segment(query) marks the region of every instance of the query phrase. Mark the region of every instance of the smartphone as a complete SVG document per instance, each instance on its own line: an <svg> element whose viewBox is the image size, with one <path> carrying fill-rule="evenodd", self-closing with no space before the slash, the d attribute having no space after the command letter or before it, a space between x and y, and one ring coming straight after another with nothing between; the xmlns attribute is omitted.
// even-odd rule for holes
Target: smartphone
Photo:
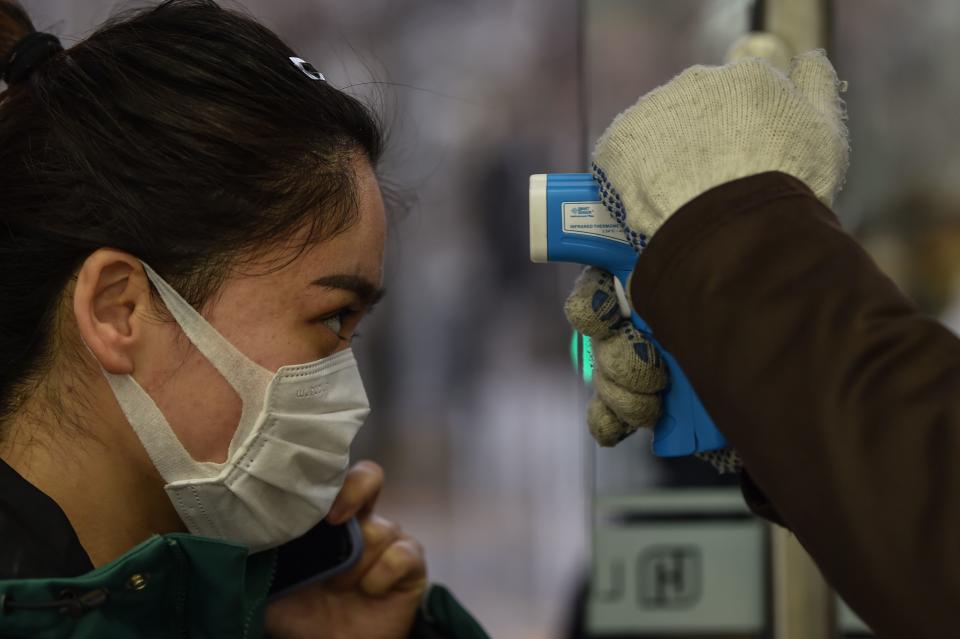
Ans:
<svg viewBox="0 0 960 639"><path fill-rule="evenodd" d="M332 525L323 521L302 536L279 547L276 570L269 596L271 600L279 598L306 586L324 581L347 571L356 565L363 553L363 540L361 530L355 518L344 524Z"/></svg>

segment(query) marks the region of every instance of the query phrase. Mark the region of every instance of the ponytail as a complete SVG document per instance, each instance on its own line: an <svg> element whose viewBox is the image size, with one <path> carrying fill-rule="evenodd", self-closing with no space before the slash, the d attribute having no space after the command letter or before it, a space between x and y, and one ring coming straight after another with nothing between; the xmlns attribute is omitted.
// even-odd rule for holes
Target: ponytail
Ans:
<svg viewBox="0 0 960 639"><path fill-rule="evenodd" d="M15 46L25 37L36 30L28 15L21 5L13 0L0 0L0 75L4 70L4 64Z"/></svg>

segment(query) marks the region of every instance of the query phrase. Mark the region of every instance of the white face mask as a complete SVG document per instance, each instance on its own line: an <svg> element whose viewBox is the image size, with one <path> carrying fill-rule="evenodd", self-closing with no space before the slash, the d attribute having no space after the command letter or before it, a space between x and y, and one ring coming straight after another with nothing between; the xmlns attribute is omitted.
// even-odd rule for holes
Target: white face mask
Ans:
<svg viewBox="0 0 960 639"><path fill-rule="evenodd" d="M120 406L166 484L165 490L190 533L247 545L254 552L278 546L305 533L325 517L342 485L349 462L349 447L370 409L353 353L349 349L311 363L282 367L274 374L245 357L145 263L145 271L187 337L231 385L242 400L242 414L224 463L196 462L184 448L159 408L132 376L104 373Z"/></svg>

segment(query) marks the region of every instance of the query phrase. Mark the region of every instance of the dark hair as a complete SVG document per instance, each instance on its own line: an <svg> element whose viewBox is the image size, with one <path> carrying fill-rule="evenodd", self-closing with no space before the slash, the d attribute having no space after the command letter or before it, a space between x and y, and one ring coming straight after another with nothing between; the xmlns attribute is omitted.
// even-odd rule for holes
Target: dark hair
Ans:
<svg viewBox="0 0 960 639"><path fill-rule="evenodd" d="M383 143L378 119L356 99L320 80L312 79L289 59L296 56L275 34L246 15L222 8L210 0L171 0L115 17L85 40L40 65L28 78L0 93L0 421L21 406L20 398L41 379L56 349L54 322L64 289L84 259L103 246L127 251L150 264L198 308L214 293L240 256L308 229L306 244L337 234L356 220L354 160L360 153L376 165ZM22 8L10 0L0 0L0 63L33 26Z"/></svg>

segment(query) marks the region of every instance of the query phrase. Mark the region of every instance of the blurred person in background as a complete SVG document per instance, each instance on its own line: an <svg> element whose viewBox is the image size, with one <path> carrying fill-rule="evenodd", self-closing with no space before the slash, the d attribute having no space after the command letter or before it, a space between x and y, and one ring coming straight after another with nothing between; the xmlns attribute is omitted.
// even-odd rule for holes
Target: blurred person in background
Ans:
<svg viewBox="0 0 960 639"><path fill-rule="evenodd" d="M615 119L596 145L593 168L604 202L620 222L640 255L628 287L629 302L682 367L732 448L703 455L722 471L739 471L746 500L756 512L791 529L844 600L881 637L939 638L956 635L960 584L960 339L910 301L842 228L830 208L847 172L849 151L840 83L823 51L796 57L786 75L757 58L721 67L693 67L648 94ZM655 425L662 411L658 392L667 384L665 367L649 342L621 317L611 275L589 268L580 278L565 307L572 325L594 338L596 395L588 407L589 429L601 444L614 445L640 428ZM913 235L918 260L913 277L919 297L936 313L945 309L957 283L956 224L928 226Z"/></svg>
<svg viewBox="0 0 960 639"><path fill-rule="evenodd" d="M359 323L381 296L385 214L375 170L383 145L379 122L364 105L326 83L324 76L256 21L206 0L173 0L115 18L66 52L55 36L37 32L19 3L0 1L0 71L7 86L0 96L0 562L0 637L355 637L359 639L485 637L483 631L443 588L428 586L424 553L417 541L373 512L384 476L370 461L348 468L350 443L370 409L350 346ZM278 553L324 520L334 526L358 519L364 540L363 554L349 571L277 598Z"/></svg>

